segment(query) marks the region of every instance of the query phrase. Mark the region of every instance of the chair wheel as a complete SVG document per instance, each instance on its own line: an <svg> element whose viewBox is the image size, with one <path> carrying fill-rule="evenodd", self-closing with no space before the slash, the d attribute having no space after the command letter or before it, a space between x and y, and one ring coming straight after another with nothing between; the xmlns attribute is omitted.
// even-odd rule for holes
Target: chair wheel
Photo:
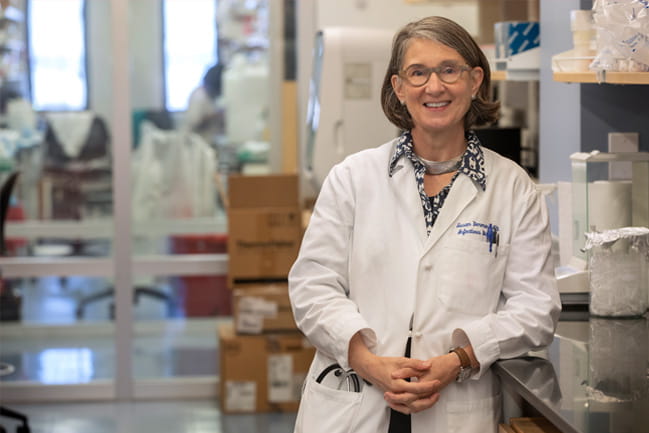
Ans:
<svg viewBox="0 0 649 433"><path fill-rule="evenodd" d="M16 433L31 433L31 431L29 427L25 425L21 425L23 426L18 426L16 429Z"/></svg>

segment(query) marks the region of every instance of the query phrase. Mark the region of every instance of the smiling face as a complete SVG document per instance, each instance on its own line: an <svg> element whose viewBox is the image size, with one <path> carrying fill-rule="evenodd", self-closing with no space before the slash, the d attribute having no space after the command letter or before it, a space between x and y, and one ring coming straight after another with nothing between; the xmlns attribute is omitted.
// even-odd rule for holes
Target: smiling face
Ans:
<svg viewBox="0 0 649 433"><path fill-rule="evenodd" d="M483 78L483 70L478 66L467 71L463 71L457 81L451 84L443 82L436 73L432 73L427 83L419 87L413 86L397 75L393 75L391 80L393 89L399 100L405 103L414 125L413 134L425 133L430 134L464 134L464 118L470 106L472 96L477 93ZM466 61L456 50L438 42L421 38L415 38L410 41L401 66L401 72L417 65L426 68L436 68L444 65L453 64L457 66L467 65Z"/></svg>

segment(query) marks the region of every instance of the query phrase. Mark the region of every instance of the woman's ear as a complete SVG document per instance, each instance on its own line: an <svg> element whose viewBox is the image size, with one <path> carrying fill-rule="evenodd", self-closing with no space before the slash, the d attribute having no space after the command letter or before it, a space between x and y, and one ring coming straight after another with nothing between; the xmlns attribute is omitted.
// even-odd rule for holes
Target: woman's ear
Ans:
<svg viewBox="0 0 649 433"><path fill-rule="evenodd" d="M471 70L471 78L472 82L471 85L472 91L472 95L477 95L477 94L484 79L484 71L481 67L477 66Z"/></svg>
<svg viewBox="0 0 649 433"><path fill-rule="evenodd" d="M403 82L399 76L395 74L391 76L391 82L394 93L402 104L405 102L405 96L403 86Z"/></svg>

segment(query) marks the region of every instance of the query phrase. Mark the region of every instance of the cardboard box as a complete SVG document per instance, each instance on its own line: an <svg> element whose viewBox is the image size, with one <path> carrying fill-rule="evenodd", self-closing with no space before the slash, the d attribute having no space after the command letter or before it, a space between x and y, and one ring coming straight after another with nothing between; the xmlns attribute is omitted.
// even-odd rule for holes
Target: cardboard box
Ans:
<svg viewBox="0 0 649 433"><path fill-rule="evenodd" d="M520 417L516 418L511 418L510 423L512 428L515 433L560 433L560 430L558 429L545 418L541 417Z"/></svg>
<svg viewBox="0 0 649 433"><path fill-rule="evenodd" d="M276 175L259 176L232 175L229 179L228 240L229 266L228 277L231 286L239 280L282 279L287 277L290 269L297 256L302 236L301 215L298 193L298 175Z"/></svg>
<svg viewBox="0 0 649 433"><path fill-rule="evenodd" d="M231 324L219 326L220 378L220 405L223 413L295 412L298 408L303 383L315 351L301 333L293 333L254 335L236 335Z"/></svg>
<svg viewBox="0 0 649 433"><path fill-rule="evenodd" d="M294 174L247 175L242 175L234 174L229 176L228 186L229 204L230 208L259 208L268 207L299 206L298 176Z"/></svg>
<svg viewBox="0 0 649 433"><path fill-rule="evenodd" d="M282 283L258 284L238 284L233 287L233 313L236 332L240 334L259 334L268 332L297 331L288 293L288 282Z"/></svg>

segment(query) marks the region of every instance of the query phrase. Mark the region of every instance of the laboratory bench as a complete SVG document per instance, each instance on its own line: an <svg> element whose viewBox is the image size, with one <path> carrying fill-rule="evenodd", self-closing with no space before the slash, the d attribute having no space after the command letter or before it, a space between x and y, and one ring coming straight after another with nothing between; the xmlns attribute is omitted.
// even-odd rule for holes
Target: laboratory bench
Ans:
<svg viewBox="0 0 649 433"><path fill-rule="evenodd" d="M562 433L649 433L649 316L631 319L614 319L589 317L587 313L578 318L573 313L568 320L560 320L552 343L544 350L519 358L498 361L493 368L503 384L503 404L504 420L521 416L537 416L547 419Z"/></svg>

